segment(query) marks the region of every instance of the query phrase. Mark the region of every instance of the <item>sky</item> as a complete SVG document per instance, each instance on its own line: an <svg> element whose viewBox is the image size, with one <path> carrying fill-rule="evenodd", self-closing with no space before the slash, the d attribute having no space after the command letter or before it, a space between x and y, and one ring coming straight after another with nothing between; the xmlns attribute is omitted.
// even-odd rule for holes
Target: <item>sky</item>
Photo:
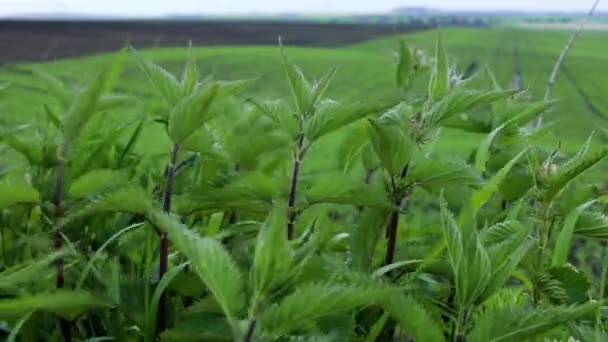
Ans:
<svg viewBox="0 0 608 342"><path fill-rule="evenodd" d="M587 11L594 0L431 0L0 0L0 16L4 17L22 14L34 14L55 13L132 16L160 16L170 14L216 15L258 14L303 13L317 14L324 13L342 13L346 14L357 13L376 13L387 12L394 8L405 6L420 6L443 9L455 10L509 10L542 11L548 10L557 11ZM608 0L603 0L598 7L598 11L608 11Z"/></svg>

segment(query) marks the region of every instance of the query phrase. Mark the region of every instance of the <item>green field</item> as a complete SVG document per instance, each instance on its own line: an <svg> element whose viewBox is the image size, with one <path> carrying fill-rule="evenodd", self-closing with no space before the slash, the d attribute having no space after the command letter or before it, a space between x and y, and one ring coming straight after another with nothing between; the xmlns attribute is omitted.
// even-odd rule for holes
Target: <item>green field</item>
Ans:
<svg viewBox="0 0 608 342"><path fill-rule="evenodd" d="M412 45L432 53L435 41L440 34L454 63L463 71L472 61L493 71L503 87L508 88L513 80L516 69L515 55L518 50L524 88L528 88L530 99L541 99L544 94L550 71L569 35L567 31L552 31L505 29L459 29L455 28L414 33L403 37ZM608 66L603 60L608 53L607 32L585 32L577 40L563 66L571 77L560 73L553 95L560 103L547 119L556 122L551 141L562 140L565 149L570 150L573 143L579 142L592 131L604 126L608 120L608 82L605 78ZM290 55L308 74L320 76L334 66L339 69L329 92L330 96L369 102L396 99L399 93L394 85L394 54L397 36L338 48L311 48L289 47ZM249 94L274 97L286 95L287 84L282 72L279 52L276 46L261 47L233 46L227 47L202 47L194 49L202 74L211 73L218 79L229 79L255 78L257 82L249 89ZM0 81L12 84L5 93L1 106L3 120L20 120L42 114L42 105L45 95L40 89L38 80L24 71L33 66L38 67L68 80L85 79L93 75L86 72L106 65L111 58L111 54L63 60L35 65L27 64L0 69ZM179 73L186 51L184 47L140 51L142 55L155 61L174 72ZM152 94L135 62L129 60L120 83L120 90L129 93ZM166 150L166 146L159 146L158 140L151 137L149 142L154 149Z"/></svg>

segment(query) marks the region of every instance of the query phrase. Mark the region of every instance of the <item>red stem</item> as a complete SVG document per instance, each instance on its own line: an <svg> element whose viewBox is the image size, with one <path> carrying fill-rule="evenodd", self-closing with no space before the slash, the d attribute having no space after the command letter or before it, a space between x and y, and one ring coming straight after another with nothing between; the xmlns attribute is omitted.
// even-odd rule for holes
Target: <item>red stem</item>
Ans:
<svg viewBox="0 0 608 342"><path fill-rule="evenodd" d="M399 222L399 213L398 209L395 209L390 215L388 221L386 229L387 248L384 262L384 266L385 265L393 264L396 250L397 234ZM399 177L402 179L408 176L409 164L407 164L402 170ZM394 178L391 178L392 191L396 194L398 193L398 189ZM396 208L400 207L402 202L403 198L398 198L394 203Z"/></svg>
<svg viewBox="0 0 608 342"><path fill-rule="evenodd" d="M288 201L288 214L287 237L289 241L295 239L295 222L297 218L296 198L297 192L298 179L300 168L302 155L300 150L302 149L304 136L300 135L296 152L294 154L294 163L291 180L289 196Z"/></svg>
<svg viewBox="0 0 608 342"><path fill-rule="evenodd" d="M388 221L386 229L387 248L384 263L384 265L388 265L394 263L394 257L396 249L397 231L398 226L399 222L399 211L393 211L390 215Z"/></svg>

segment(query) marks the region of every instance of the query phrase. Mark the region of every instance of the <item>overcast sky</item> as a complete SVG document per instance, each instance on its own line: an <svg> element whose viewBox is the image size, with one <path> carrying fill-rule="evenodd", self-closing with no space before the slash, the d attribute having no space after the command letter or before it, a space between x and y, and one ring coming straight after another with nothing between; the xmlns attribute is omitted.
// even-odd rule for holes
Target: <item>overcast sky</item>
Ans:
<svg viewBox="0 0 608 342"><path fill-rule="evenodd" d="M535 11L551 10L564 11L586 11L591 5L594 0L411 0L0 0L0 16L7 16L25 13L60 13L139 16L152 16L170 14L235 14L266 13L345 13L384 12L400 6L421 6L445 9L476 10L495 10L499 9ZM608 0L603 0L597 10L608 11Z"/></svg>

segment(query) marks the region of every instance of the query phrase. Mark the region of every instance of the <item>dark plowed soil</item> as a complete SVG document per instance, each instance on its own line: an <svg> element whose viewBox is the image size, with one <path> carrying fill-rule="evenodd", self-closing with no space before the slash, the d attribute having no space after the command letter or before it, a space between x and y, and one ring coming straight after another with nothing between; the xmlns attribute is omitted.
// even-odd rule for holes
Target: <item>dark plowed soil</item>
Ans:
<svg viewBox="0 0 608 342"><path fill-rule="evenodd" d="M6 63L26 61L42 61L118 50L128 41L136 48L170 46L186 46L190 39L196 46L223 45L246 45L277 44L277 36L282 36L285 44L311 46L338 46L398 33L425 28L419 25L328 24L322 23L238 21L100 21L0 21L0 63Z"/></svg>

